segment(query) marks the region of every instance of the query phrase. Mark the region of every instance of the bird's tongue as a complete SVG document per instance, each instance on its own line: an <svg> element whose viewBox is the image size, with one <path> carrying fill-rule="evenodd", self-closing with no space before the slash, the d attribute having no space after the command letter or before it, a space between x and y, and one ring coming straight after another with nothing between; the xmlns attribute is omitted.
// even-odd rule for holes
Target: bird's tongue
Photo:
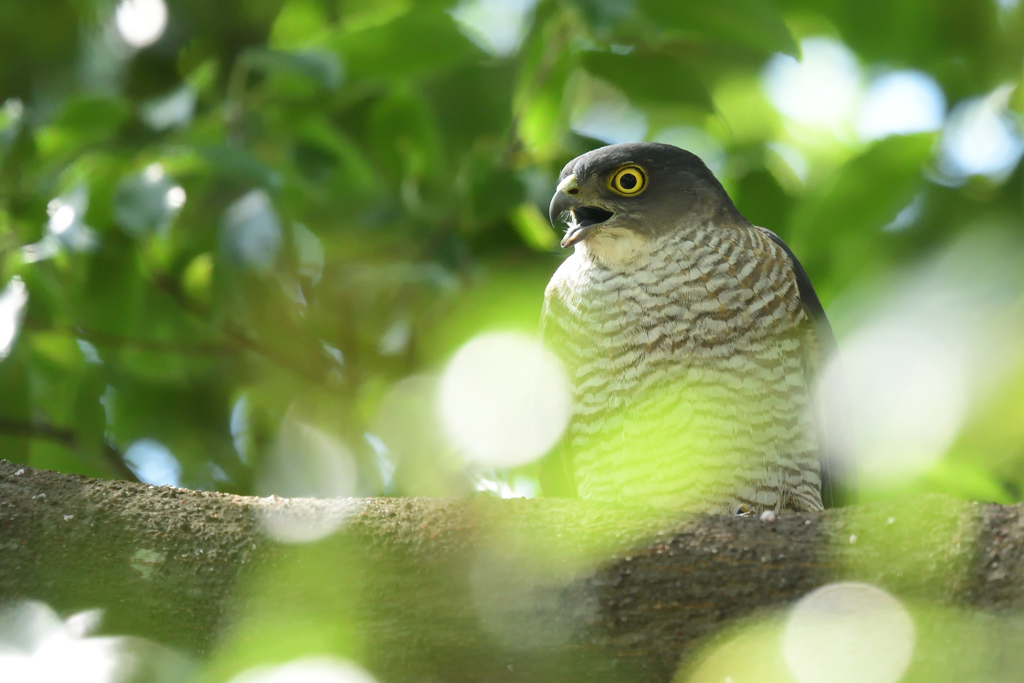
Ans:
<svg viewBox="0 0 1024 683"><path fill-rule="evenodd" d="M563 237L560 243L561 247L566 248L571 246L583 240L589 233L589 226L584 226L577 224L577 225L569 229Z"/></svg>
<svg viewBox="0 0 1024 683"><path fill-rule="evenodd" d="M575 220L573 224L566 233L561 242L562 248L571 246L583 240L592 230L593 226L599 225L612 217L613 213L597 207L589 206L573 208L572 213Z"/></svg>

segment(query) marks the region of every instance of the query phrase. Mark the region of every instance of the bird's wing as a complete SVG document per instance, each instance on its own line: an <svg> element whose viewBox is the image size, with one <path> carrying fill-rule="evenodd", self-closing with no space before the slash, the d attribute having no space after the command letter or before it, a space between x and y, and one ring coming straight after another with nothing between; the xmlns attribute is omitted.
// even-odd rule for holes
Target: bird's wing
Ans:
<svg viewBox="0 0 1024 683"><path fill-rule="evenodd" d="M539 464L539 476L542 494L548 497L572 498L578 496L571 453L567 443L567 437L563 437L560 443L550 452L542 458ZM559 351L566 348L565 340L566 332L555 317L558 313L553 307L558 308L558 301L549 291L545 297L545 302L541 313L540 332L542 341L549 350L560 356Z"/></svg>
<svg viewBox="0 0 1024 683"><path fill-rule="evenodd" d="M856 476L851 454L850 430L845 418L848 413L843 405L836 405L844 401L842 387L835 386L826 391L817 391L817 386L828 363L838 352L836 340L822 305L804 269L790 248L773 231L757 227L786 252L797 282L799 295L809 321L802 333L802 348L808 386L814 402L814 413L819 443L822 486L822 502L826 508L836 507L854 502ZM839 378L839 372L832 377Z"/></svg>

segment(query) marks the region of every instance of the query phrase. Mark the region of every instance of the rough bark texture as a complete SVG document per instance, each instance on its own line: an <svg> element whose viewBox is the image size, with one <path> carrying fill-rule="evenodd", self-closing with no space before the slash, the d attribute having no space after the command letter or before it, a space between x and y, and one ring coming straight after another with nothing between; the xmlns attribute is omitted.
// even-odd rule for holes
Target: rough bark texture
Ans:
<svg viewBox="0 0 1024 683"><path fill-rule="evenodd" d="M434 499L287 500L250 498L63 475L0 462L0 599L36 598L63 612L102 606L106 611L105 631L136 634L200 654L245 630L248 619L301 609L278 604L307 601L316 609L334 609L358 627L363 661L384 680L488 680L567 679L668 681L684 656L738 618L792 603L820 585L839 579L859 579L927 604L998 615L1018 611L1024 599L1024 520L1019 506L968 504L938 497L919 498L896 506L862 506L814 515L788 515L771 524L754 519L726 517L681 518L648 511L558 500ZM281 544L265 534L268 518L307 530L332 519L339 529L326 540L304 544ZM331 574L301 574L319 563L329 567Z"/></svg>

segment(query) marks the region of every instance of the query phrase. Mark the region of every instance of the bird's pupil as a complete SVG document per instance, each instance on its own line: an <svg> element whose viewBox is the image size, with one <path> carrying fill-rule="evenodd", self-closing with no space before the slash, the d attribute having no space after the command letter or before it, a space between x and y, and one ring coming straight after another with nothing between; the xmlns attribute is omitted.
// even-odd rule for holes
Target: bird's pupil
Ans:
<svg viewBox="0 0 1024 683"><path fill-rule="evenodd" d="M622 175L619 182L621 187L626 190L630 190L636 187L637 183L637 179L635 175L628 173Z"/></svg>

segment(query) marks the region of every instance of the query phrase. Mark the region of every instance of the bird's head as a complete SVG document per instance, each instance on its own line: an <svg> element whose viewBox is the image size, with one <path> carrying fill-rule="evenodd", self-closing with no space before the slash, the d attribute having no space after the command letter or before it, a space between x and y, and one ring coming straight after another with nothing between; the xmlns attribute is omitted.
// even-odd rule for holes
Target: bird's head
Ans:
<svg viewBox="0 0 1024 683"><path fill-rule="evenodd" d="M563 168L555 194L550 204L549 215L552 225L557 227L559 220L565 220L568 228L561 242L563 248L578 244L590 237L605 236L625 236L647 240L680 228L713 219L722 224L743 220L717 179L696 155L671 145L655 143L624 143L602 147L575 158Z"/></svg>

